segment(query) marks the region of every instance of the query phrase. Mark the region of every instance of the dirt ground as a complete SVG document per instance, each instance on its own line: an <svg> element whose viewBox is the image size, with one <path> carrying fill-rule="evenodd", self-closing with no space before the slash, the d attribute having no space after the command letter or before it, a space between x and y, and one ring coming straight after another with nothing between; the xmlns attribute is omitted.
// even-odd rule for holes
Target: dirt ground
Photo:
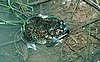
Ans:
<svg viewBox="0 0 100 62"><path fill-rule="evenodd" d="M12 26L8 25L6 26L0 25L0 62L96 62L100 61L100 27L100 16L98 12L93 8L87 4L79 4L77 8L75 10L75 3L71 2L68 6L66 2L66 4L62 4L63 1L61 0L53 0L39 4L35 5L30 5L33 6L34 10L34 15L40 14L47 15L51 15L56 17L60 19L60 20L64 20L64 21L70 28L70 32L69 37L66 37L62 43L54 47L47 47L44 45L37 45L37 50L29 49L27 47L20 39L21 35L18 31L19 30L21 26ZM97 20L99 19L99 21L92 23L90 23L96 20ZM14 39L15 35L17 39ZM13 41L16 40L16 42ZM17 36L16 34L17 31Z"/></svg>

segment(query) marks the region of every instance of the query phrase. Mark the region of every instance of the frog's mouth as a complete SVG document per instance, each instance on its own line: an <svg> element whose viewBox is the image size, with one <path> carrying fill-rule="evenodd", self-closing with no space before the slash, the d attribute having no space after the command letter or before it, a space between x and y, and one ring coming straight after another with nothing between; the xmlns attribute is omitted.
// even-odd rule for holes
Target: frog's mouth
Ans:
<svg viewBox="0 0 100 62"><path fill-rule="evenodd" d="M33 44L46 44L48 47L48 45L51 46L57 45L58 43L62 41L62 39L66 37L69 33L69 29L68 26L65 25L64 21L58 19L53 17L50 18L50 17L43 18L39 16L35 17L30 18L24 25L23 28L23 35L24 33L23 37L26 41L27 40L28 43Z"/></svg>

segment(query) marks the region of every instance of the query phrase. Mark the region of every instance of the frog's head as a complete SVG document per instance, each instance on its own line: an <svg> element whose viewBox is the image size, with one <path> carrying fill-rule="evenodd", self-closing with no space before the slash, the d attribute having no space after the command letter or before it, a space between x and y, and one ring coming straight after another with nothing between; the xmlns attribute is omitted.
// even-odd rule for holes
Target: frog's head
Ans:
<svg viewBox="0 0 100 62"><path fill-rule="evenodd" d="M52 39L47 41L46 46L49 47L55 46L59 44L60 43L62 43L63 39L68 36L69 36L69 31L70 31L68 26L65 24L63 20L62 20L60 21L59 22L59 28L57 28L55 32L56 32L56 33L55 37L54 35ZM53 29L52 28L52 30L53 30Z"/></svg>

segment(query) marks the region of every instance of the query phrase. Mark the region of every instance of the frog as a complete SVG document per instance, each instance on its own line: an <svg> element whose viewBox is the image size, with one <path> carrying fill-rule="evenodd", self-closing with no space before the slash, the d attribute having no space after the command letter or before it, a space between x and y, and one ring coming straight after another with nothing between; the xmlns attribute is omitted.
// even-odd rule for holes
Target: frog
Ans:
<svg viewBox="0 0 100 62"><path fill-rule="evenodd" d="M36 46L34 45L46 45L46 47L51 47L55 46L60 43L63 39L65 37L69 34L69 29L67 25L65 24L63 20L60 20L56 18L48 18L50 17L43 18L39 16L36 16L32 17L29 19L28 20L25 24L25 26L24 24L25 29L23 33L23 37L26 41L27 39L27 45L31 47L28 48L32 48L32 44L34 48L35 47L34 49L36 50Z"/></svg>

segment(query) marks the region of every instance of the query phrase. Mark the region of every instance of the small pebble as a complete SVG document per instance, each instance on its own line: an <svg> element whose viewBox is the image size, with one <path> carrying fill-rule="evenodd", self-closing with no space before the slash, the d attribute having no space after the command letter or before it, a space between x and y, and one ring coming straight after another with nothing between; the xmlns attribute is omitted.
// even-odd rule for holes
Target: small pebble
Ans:
<svg viewBox="0 0 100 62"><path fill-rule="evenodd" d="M85 28L82 29L85 30Z"/></svg>
<svg viewBox="0 0 100 62"><path fill-rule="evenodd" d="M54 5L56 3L54 0Z"/></svg>
<svg viewBox="0 0 100 62"><path fill-rule="evenodd" d="M94 53L95 52L92 52L92 56Z"/></svg>

